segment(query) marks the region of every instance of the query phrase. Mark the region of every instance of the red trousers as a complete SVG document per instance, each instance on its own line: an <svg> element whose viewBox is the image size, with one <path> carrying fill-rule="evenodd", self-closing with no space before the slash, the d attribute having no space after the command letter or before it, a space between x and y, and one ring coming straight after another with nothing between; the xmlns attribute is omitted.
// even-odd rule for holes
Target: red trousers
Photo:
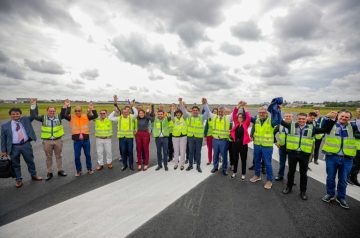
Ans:
<svg viewBox="0 0 360 238"><path fill-rule="evenodd" d="M213 158L213 147L212 143L213 137L211 136L207 136L206 139L208 151L208 162L211 163Z"/></svg>
<svg viewBox="0 0 360 238"><path fill-rule="evenodd" d="M144 165L148 165L149 161L149 151L150 137L150 133L147 131L137 131L136 135L135 135L137 154L137 163L138 165L142 165L142 158L144 155Z"/></svg>

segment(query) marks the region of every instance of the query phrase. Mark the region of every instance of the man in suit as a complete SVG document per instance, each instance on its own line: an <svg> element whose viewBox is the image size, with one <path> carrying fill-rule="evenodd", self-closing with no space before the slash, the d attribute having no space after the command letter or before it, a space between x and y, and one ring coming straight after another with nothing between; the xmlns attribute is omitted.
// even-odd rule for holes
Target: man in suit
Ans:
<svg viewBox="0 0 360 238"><path fill-rule="evenodd" d="M22 112L19 108L10 108L9 113L11 120L1 126L1 156L5 156L9 155L11 159L16 178L16 182L15 184L16 188L20 188L23 185L22 180L20 162L20 155L22 155L27 165L30 174L33 181L40 181L43 179L39 176L37 176L34 160L32 146L30 142L36 140L36 136L33 128L31 123L34 118L32 117L21 116Z"/></svg>

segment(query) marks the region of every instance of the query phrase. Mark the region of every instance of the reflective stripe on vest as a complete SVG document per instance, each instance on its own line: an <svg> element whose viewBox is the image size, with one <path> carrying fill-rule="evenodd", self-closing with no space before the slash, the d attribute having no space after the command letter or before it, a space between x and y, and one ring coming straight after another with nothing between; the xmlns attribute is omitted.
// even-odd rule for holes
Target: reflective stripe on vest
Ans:
<svg viewBox="0 0 360 238"><path fill-rule="evenodd" d="M204 126L202 122L202 117L201 115L197 117L189 116L186 121L187 123L187 136L190 137L203 138L204 136Z"/></svg>
<svg viewBox="0 0 360 238"><path fill-rule="evenodd" d="M343 150L344 155L353 157L356 155L357 145L357 141L354 137L354 134L352 126L349 123L346 127L347 133L347 137L336 136L336 131L338 127L336 124L335 124L332 129L330 133L325 136L325 139L324 144L322 150L325 152L336 154Z"/></svg>
<svg viewBox="0 0 360 238"><path fill-rule="evenodd" d="M289 134L287 135L286 148L289 150L297 151L300 147L300 150L306 153L312 153L313 145L314 144L313 127L312 125L308 124L304 127L303 131L299 133L297 135L296 131L295 122L291 122L291 128ZM307 131L307 133L304 132Z"/></svg>
<svg viewBox="0 0 360 238"><path fill-rule="evenodd" d="M227 117L225 116L221 117L223 118L221 120L220 117L221 116L215 115L212 122L213 122L213 137L219 139L229 139L230 131L230 124Z"/></svg>
<svg viewBox="0 0 360 238"><path fill-rule="evenodd" d="M274 129L271 124L271 119L268 117L264 122L262 126L259 118L256 119L255 123L254 142L255 145L259 145L268 147L272 147L274 142L274 136L273 131L274 133Z"/></svg>
<svg viewBox="0 0 360 238"><path fill-rule="evenodd" d="M316 134L315 137L315 139L319 140L323 138L324 134ZM323 128L321 127L324 117L321 117L319 125L319 128Z"/></svg>
<svg viewBox="0 0 360 238"><path fill-rule="evenodd" d="M176 116L175 118L175 122L173 123L174 125L172 135L174 136L187 135L187 126L186 122L183 118L182 116L179 120Z"/></svg>
<svg viewBox="0 0 360 238"><path fill-rule="evenodd" d="M64 134L64 130L58 115L56 115L53 121L53 127L51 127L51 124L49 119L47 115L46 114L43 118L43 122L41 128L41 138L44 139L49 139L53 137L55 138L59 138L63 136Z"/></svg>
<svg viewBox="0 0 360 238"><path fill-rule="evenodd" d="M129 138L134 138L134 132L135 126L132 119L133 119L133 115L130 115L126 118L124 118L122 114L118 118L118 126L117 137L120 138L124 138L122 137Z"/></svg>
<svg viewBox="0 0 360 238"><path fill-rule="evenodd" d="M162 132L162 134L164 137L168 137L169 135L169 123L167 118L165 117L164 119L160 121L157 117L154 121L153 130L152 132L153 136L154 137L159 137Z"/></svg>
<svg viewBox="0 0 360 238"><path fill-rule="evenodd" d="M279 128L279 137L280 141L279 142L280 146L284 146L286 143L286 138L287 134L286 129L284 126L280 125Z"/></svg>
<svg viewBox="0 0 360 238"><path fill-rule="evenodd" d="M73 135L78 134L89 134L90 131L89 126L89 120L87 115L83 114L82 113L81 117L77 117L76 115L71 115L70 121L70 125L72 132Z"/></svg>
<svg viewBox="0 0 360 238"><path fill-rule="evenodd" d="M95 136L102 137L110 137L113 135L113 131L112 129L113 125L112 121L111 121L107 118L103 119L105 120L96 119L95 122Z"/></svg>

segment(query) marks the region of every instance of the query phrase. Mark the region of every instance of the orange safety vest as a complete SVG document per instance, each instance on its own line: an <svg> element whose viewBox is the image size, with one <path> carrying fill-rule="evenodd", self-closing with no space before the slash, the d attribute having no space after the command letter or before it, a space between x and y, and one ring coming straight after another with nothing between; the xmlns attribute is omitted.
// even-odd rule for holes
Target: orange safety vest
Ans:
<svg viewBox="0 0 360 238"><path fill-rule="evenodd" d="M73 135L78 134L89 134L90 131L89 126L89 120L87 115L83 114L82 113L81 117L77 117L76 115L71 115L70 121L70 125L71 129Z"/></svg>

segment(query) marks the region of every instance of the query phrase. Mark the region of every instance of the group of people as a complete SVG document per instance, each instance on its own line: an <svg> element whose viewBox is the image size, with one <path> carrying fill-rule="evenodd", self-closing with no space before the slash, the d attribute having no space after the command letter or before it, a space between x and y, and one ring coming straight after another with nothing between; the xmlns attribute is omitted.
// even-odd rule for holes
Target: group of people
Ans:
<svg viewBox="0 0 360 238"><path fill-rule="evenodd" d="M149 146L151 135L155 139L157 154L157 171L163 169L168 172L168 160L174 159L174 169L184 170L187 163L186 171L191 171L196 164L196 170L201 174L201 149L205 137L208 149L208 165L213 164L212 174L220 170L224 176L228 176L228 152L230 156L231 178L236 178L239 160L241 157L241 179L245 181L248 149L248 144L253 140L254 148L254 175L249 179L253 184L262 180L261 169L263 163L266 174L265 189L271 189L273 179L272 156L274 143L279 148L280 166L275 181L281 181L284 177L287 157L289 167L286 186L282 193L287 194L292 192L296 167L299 162L300 180L300 198L307 201L307 174L309 161L313 154L315 164L318 164L319 150L323 140L322 150L325 155L327 176L326 193L322 200L328 202L335 200L344 208L350 208L345 200L347 181L358 186L357 175L359 168L360 108L357 109L357 118L351 122L352 115L350 111L331 112L321 118L318 110L312 113L297 113L295 122L291 113L281 114L282 98L275 98L268 107L259 107L257 116L251 116L245 101L240 101L230 114L223 105L211 111L206 98L201 98L202 109L196 105L192 106L189 111L181 97L178 101L178 105L172 104L168 113L161 104L156 112L153 105L146 109L140 106L136 107L134 101L120 109L117 102L118 97L114 96L114 111L110 113L102 109L98 113L91 102L86 112L78 105L72 114L69 100L65 100L61 112L57 113L55 107L47 107L47 115L39 115L36 99L31 101L30 116L22 116L20 108L12 108L9 112L11 120L1 126L1 156L10 156L16 179L15 187L19 188L23 185L20 164L20 155L25 159L32 180L41 181L41 177L37 175L31 143L37 139L31 123L34 120L41 122L41 137L46 158L47 172L46 180L53 178L53 154L55 154L58 176L67 176L62 165L62 152L64 129L62 123L63 119L69 121L72 135L76 171L75 176L82 176L81 151L85 153L87 174L94 174L90 150L90 121L94 119L97 156L97 172L105 168L113 169L112 141L113 133L113 124L117 124L117 133L120 153L123 165L122 170L134 170L133 151L135 138L137 155L137 170L147 170L149 165ZM338 175L337 192L335 188L335 176ZM249 127L252 122L252 129L249 134Z"/></svg>

